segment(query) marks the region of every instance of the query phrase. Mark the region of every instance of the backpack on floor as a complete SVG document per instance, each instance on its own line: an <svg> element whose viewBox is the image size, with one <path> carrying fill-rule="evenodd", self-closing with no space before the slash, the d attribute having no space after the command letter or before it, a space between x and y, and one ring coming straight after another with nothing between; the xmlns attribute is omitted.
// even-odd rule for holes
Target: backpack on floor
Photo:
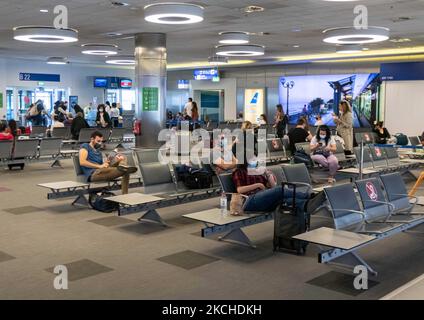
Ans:
<svg viewBox="0 0 424 320"><path fill-rule="evenodd" d="M308 168L312 168L314 165L312 160L310 156L303 150L299 150L295 152L293 156L294 163L300 164L298 163L304 163Z"/></svg>
<svg viewBox="0 0 424 320"><path fill-rule="evenodd" d="M395 135L397 142L396 144L399 145L404 146L408 145L408 137L405 135L401 133L399 133Z"/></svg>
<svg viewBox="0 0 424 320"><path fill-rule="evenodd" d="M306 200L301 204L296 203L296 185L289 184L291 189L293 189L293 198L289 199L278 207L274 214L274 239L273 241L274 251L281 250L292 251L299 255L305 254L308 243L304 241L293 239L292 237L308 231L310 224L310 219L304 208ZM284 197L284 191L286 183L283 182L282 188L283 192L283 199Z"/></svg>
<svg viewBox="0 0 424 320"><path fill-rule="evenodd" d="M212 174L209 172L205 170L199 169L194 169L184 174L184 179L183 177L184 185L189 189L205 189L209 188L213 185L213 181Z"/></svg>
<svg viewBox="0 0 424 320"><path fill-rule="evenodd" d="M119 205L117 203L109 201L105 198L116 196L115 194L107 190L103 190L99 192L94 192L89 194L89 203L91 207L95 210L102 212L109 213L116 211L119 209Z"/></svg>

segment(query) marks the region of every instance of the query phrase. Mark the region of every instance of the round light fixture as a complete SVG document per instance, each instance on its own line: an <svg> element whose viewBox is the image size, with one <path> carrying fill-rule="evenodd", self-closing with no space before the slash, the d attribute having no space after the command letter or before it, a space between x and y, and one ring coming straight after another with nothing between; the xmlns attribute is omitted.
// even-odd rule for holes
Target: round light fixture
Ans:
<svg viewBox="0 0 424 320"><path fill-rule="evenodd" d="M366 29L357 29L353 27L344 27L342 28L337 28L324 30L323 32L326 38L323 41L327 43L338 44L358 44L373 43L385 41L389 39L390 30L386 28L380 27L369 27Z"/></svg>
<svg viewBox="0 0 424 320"><path fill-rule="evenodd" d="M14 33L14 39L21 41L43 43L63 43L78 42L78 31L70 28L66 29L57 29L51 26L20 26L13 29Z"/></svg>
<svg viewBox="0 0 424 320"><path fill-rule="evenodd" d="M58 65L64 65L68 63L67 59L63 57L51 57L47 59L47 64Z"/></svg>
<svg viewBox="0 0 424 320"><path fill-rule="evenodd" d="M238 32L223 32L219 34L220 38L219 43L224 44L235 44L233 45L241 44L245 44L249 43L249 34L245 32L240 32L236 31Z"/></svg>
<svg viewBox="0 0 424 320"><path fill-rule="evenodd" d="M135 65L135 60L134 56L128 55L117 55L110 58L107 58L105 62L108 64L121 65Z"/></svg>
<svg viewBox="0 0 424 320"><path fill-rule="evenodd" d="M257 45L221 45L216 47L216 55L221 56L243 56L247 57L256 56L260 56L265 54L265 50L263 46Z"/></svg>
<svg viewBox="0 0 424 320"><path fill-rule="evenodd" d="M337 53L346 54L362 52L363 50L363 48L359 45L340 45L342 46L338 46L336 50Z"/></svg>
<svg viewBox="0 0 424 320"><path fill-rule="evenodd" d="M228 58L223 56L212 56L208 58L208 61L210 65L214 65L215 66L220 65L224 65L228 64Z"/></svg>
<svg viewBox="0 0 424 320"><path fill-rule="evenodd" d="M145 15L145 20L149 22L163 24L189 24L196 23L200 22L204 20L203 16L204 8L198 5L183 3L167 2L169 3L158 3L149 5L144 7Z"/></svg>
<svg viewBox="0 0 424 320"><path fill-rule="evenodd" d="M118 54L118 46L110 44L83 44L82 47L83 48L82 52L83 54L92 55L100 55L105 56L114 55Z"/></svg>

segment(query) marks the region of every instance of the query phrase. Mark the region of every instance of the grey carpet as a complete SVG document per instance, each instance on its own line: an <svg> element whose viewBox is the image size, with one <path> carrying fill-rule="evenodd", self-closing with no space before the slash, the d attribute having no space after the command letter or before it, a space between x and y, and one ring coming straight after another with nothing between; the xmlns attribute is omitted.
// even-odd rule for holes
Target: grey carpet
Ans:
<svg viewBox="0 0 424 320"><path fill-rule="evenodd" d="M191 251L187 250L188 251L184 251L170 255L158 258L158 260L166 263L180 267L184 269L189 270L203 266L219 260L220 259L206 255Z"/></svg>
<svg viewBox="0 0 424 320"><path fill-rule="evenodd" d="M379 284L356 296L340 289L341 283L331 289L307 283L332 271L332 267L317 263L318 247L310 245L305 256L272 252L273 221L245 228L246 235L258 246L254 249L216 241L217 237L205 238L200 237L201 223L184 222L181 215L217 207L218 198L159 209L159 214L171 227L167 228L157 225L136 222L138 214L120 217L131 221L116 220L114 214L108 215L87 209L71 207L72 198L60 201L47 200L47 190L36 186L41 183L75 179L71 160L62 161L64 169L51 169L48 163L30 164L22 171L1 171L0 178L13 191L1 194L1 208L11 208L35 206L37 210L23 214L12 214L0 209L0 235L1 251L7 254L7 261L1 262L1 282L0 299L203 299L208 300L221 299L378 299L424 273L424 235L410 234L400 234L360 250L360 255L380 273L376 279ZM93 263L70 264L70 276L72 280L68 290L53 290L54 274L45 270L59 264L89 260ZM158 260L167 256L174 264ZM424 226L416 230L424 231Z"/></svg>
<svg viewBox="0 0 424 320"><path fill-rule="evenodd" d="M68 277L69 281L75 281L79 280L98 275L104 273L114 271L110 268L95 262L88 259L84 259L76 261L70 263L64 264L68 271ZM52 267L45 270L53 274L55 267Z"/></svg>

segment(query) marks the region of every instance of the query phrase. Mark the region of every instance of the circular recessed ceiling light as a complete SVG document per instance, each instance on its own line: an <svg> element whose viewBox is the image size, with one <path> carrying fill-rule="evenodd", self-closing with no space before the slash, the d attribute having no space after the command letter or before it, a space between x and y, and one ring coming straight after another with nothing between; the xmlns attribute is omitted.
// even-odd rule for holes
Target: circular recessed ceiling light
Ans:
<svg viewBox="0 0 424 320"><path fill-rule="evenodd" d="M108 64L121 65L135 65L135 60L134 56L128 55L116 55L118 56L114 56L111 58L107 58L105 62Z"/></svg>
<svg viewBox="0 0 424 320"><path fill-rule="evenodd" d="M14 34L14 39L21 41L43 43L61 43L78 42L78 31L70 28L66 29L57 29L51 26L21 26L13 28Z"/></svg>
<svg viewBox="0 0 424 320"><path fill-rule="evenodd" d="M100 55L105 56L114 55L118 54L118 46L111 44L84 44L82 45L83 49L82 52L83 54L92 55Z"/></svg>
<svg viewBox="0 0 424 320"><path fill-rule="evenodd" d="M145 13L145 20L149 22L163 24L189 24L196 23L200 22L204 20L203 15L204 8L201 6L192 4L184 3L178 3L171 2L167 3L162 3L152 4L144 7Z"/></svg>
<svg viewBox="0 0 424 320"><path fill-rule="evenodd" d="M220 38L219 43L224 44L245 44L249 43L249 34L245 32L241 32L237 31L238 32L223 32L219 34Z"/></svg>
<svg viewBox="0 0 424 320"><path fill-rule="evenodd" d="M323 31L326 37L323 41L327 43L338 44L358 44L373 43L385 41L389 39L389 29L381 27L369 27L366 29L357 29L353 27L345 27L341 28L328 29Z"/></svg>
<svg viewBox="0 0 424 320"><path fill-rule="evenodd" d="M355 53L362 52L363 50L361 46L359 45L342 45L338 47L337 46L336 52L339 53L344 54Z"/></svg>
<svg viewBox="0 0 424 320"><path fill-rule="evenodd" d="M222 45L216 47L216 54L219 56L246 56L244 57L253 56L260 56L265 54L265 51L263 46L257 45Z"/></svg>
<svg viewBox="0 0 424 320"><path fill-rule="evenodd" d="M208 58L208 61L210 65L214 65L215 66L220 65L224 65L228 64L228 58L223 56L212 56Z"/></svg>
<svg viewBox="0 0 424 320"><path fill-rule="evenodd" d="M67 59L63 57L51 57L47 59L47 64L60 65L64 65L68 63Z"/></svg>

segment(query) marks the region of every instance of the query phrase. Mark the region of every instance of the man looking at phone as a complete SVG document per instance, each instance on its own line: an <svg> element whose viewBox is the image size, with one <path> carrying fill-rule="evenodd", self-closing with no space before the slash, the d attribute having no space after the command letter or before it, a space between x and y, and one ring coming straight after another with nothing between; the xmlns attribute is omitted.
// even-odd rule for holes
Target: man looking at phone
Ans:
<svg viewBox="0 0 424 320"><path fill-rule="evenodd" d="M121 188L122 190L122 194L128 194L129 178L131 174L137 171L137 167L128 167L126 161L126 157L121 154L116 154L113 160L109 157L106 161L103 161L103 157L100 150L103 142L103 136L100 132L96 131L91 135L90 143L86 143L81 146L79 157L80 166L86 177L88 182L107 182L112 181L122 176Z"/></svg>

